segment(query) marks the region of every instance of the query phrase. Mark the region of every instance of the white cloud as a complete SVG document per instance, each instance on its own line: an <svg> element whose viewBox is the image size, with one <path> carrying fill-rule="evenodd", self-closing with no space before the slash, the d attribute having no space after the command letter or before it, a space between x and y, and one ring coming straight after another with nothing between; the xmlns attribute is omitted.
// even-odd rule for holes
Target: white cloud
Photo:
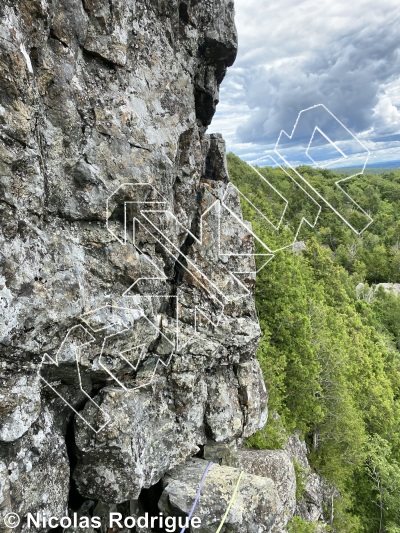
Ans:
<svg viewBox="0 0 400 533"><path fill-rule="evenodd" d="M378 95L378 101L374 109L374 128L382 132L382 131L388 134L398 133L400 128L400 80L394 80L396 81L381 85Z"/></svg>
<svg viewBox="0 0 400 533"><path fill-rule="evenodd" d="M319 0L268 2L264 3L254 0L236 0L236 20L239 36L239 53L235 65L230 69L221 89L220 102L210 131L219 131L224 134L229 149L247 157L262 153L275 142L281 129L291 130L300 110L319 103L325 104L351 131L373 144L375 157L382 151L382 159L390 156L399 159L389 137L400 133L400 49L398 35L400 16L397 0L382 0L379 4L371 0L362 0L352 4L347 0L324 1Z"/></svg>

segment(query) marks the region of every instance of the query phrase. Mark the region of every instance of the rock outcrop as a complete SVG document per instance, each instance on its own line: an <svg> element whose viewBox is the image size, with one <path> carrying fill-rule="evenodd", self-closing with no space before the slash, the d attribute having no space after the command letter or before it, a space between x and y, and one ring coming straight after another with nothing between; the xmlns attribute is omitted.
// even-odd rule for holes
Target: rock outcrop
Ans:
<svg viewBox="0 0 400 533"><path fill-rule="evenodd" d="M197 517L201 518L201 526L197 531L204 533L216 531L220 525L227 509L230 509L223 524L228 531L248 533L255 531L263 532L278 531L284 531L276 528L281 506L280 499L273 481L268 478L241 472L239 469L213 464L209 471L202 487L201 497L195 511ZM169 515L189 514L198 490L199 482L207 466L207 462L200 459L191 459L186 463L172 470L163 480L164 489L159 504L161 511Z"/></svg>
<svg viewBox="0 0 400 533"><path fill-rule="evenodd" d="M54 415L45 405L38 419L21 438L15 440L9 445L0 444L1 457L0 470L0 510L2 517L11 512L17 513L21 517L25 517L29 513L35 514L39 513L46 517L57 516L62 517L66 512L69 490L69 482L70 466L64 437L55 424ZM8 531L1 519L0 531Z"/></svg>
<svg viewBox="0 0 400 533"><path fill-rule="evenodd" d="M296 478L294 466L291 458L285 450L257 450L243 449L238 452L240 467L246 472L273 480L275 486L280 500L278 505L276 523L275 527L277 531L285 531L288 523L293 518L296 508Z"/></svg>
<svg viewBox="0 0 400 533"><path fill-rule="evenodd" d="M322 527L324 523L323 507L324 501L324 493L323 480L311 468L307 458L308 452L306 444L297 436L291 436L287 442L285 451L290 458L295 461L302 472L303 486L304 493L296 504L295 514L308 522L320 523Z"/></svg>
<svg viewBox="0 0 400 533"><path fill-rule="evenodd" d="M381 290L387 293L391 294L396 297L400 295L400 283L380 283L376 285L370 286L366 283L359 283L356 287L356 294L358 299L364 299L369 302L371 302L375 296L375 292Z"/></svg>
<svg viewBox="0 0 400 533"><path fill-rule="evenodd" d="M113 504L140 499L141 491L156 485L168 470L196 454L207 440L223 443L240 441L266 423L267 398L255 352L260 333L252 295L255 277L253 241L247 225L242 221L238 193L228 182L222 137L205 135L218 101L218 89L226 70L235 60L237 41L231 0L186 1L166 0L5 0L0 7L1 86L0 91L0 302L1 414L0 432L2 511L20 512L23 521L16 531L28 531L24 517L31 510L59 516L83 498Z"/></svg>
<svg viewBox="0 0 400 533"><path fill-rule="evenodd" d="M322 479L312 470L308 462L306 444L296 436L292 436L287 441L285 449L273 450L259 450L244 448L234 449L227 444L207 443L204 448L204 459L191 459L169 471L163 478L163 490L158 505L160 510L170 516L188 516L194 507L194 515L201 519L200 533L214 531L219 527L227 509L224 526L227 530L241 532L253 531L281 533L286 532L295 516L314 525L316 531L326 531L323 513L323 500L325 492ZM297 483L301 483L302 487L297 487Z"/></svg>
<svg viewBox="0 0 400 533"><path fill-rule="evenodd" d="M230 532L284 531L295 507L293 466L286 452L236 452L237 445L264 425L267 418L267 393L255 353L260 333L254 302L255 263L252 230L242 218L238 191L229 182L222 136L205 134L217 106L220 83L236 55L237 41L232 0L4 0L0 6L0 369L0 532L11 530L2 519L11 512L20 514L21 522L13 531L28 532L27 513L60 517L77 512L80 517L102 516L102 531L106 531L106 513L117 511L134 517L148 513L187 514L208 459L215 461L201 502L202 531L216 530L240 474L238 497L225 521ZM149 529L137 527L137 533L147 533ZM82 531L77 525L63 530Z"/></svg>

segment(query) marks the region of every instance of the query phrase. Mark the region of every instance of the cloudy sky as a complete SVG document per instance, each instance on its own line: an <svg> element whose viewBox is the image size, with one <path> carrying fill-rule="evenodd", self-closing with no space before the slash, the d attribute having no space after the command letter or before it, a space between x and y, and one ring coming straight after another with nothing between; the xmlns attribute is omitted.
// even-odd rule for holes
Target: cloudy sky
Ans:
<svg viewBox="0 0 400 533"><path fill-rule="evenodd" d="M230 68L221 88L219 105L209 132L223 132L229 150L254 163L265 161L265 155L272 152L281 130L291 134L300 111L322 103L328 111L321 107L303 113L296 132L306 148L316 125L322 135L314 135L314 154L318 153L318 144L332 147L333 142L338 143L342 128L343 140L341 147L335 144L333 149L348 155L345 146L351 145L351 132L362 144L361 151L366 148L371 152L369 163L400 160L400 9L398 0L299 0L262 1L256 0L236 0L236 21L239 37L239 54L234 66ZM297 151L298 162L304 162L299 155ZM331 153L327 159L335 159ZM350 131L344 130L341 123Z"/></svg>

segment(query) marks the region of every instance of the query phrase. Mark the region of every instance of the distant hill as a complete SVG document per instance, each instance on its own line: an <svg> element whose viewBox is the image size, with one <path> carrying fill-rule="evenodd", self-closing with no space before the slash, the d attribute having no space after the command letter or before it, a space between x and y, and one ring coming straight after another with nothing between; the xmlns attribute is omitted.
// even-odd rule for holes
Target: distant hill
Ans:
<svg viewBox="0 0 400 533"><path fill-rule="evenodd" d="M386 172L390 172L391 171L400 169L400 160L396 160L398 161L393 161L377 163L368 164L363 173L369 174L373 174L380 175ZM332 169L334 172L341 173L347 172L353 168L357 167L343 167Z"/></svg>

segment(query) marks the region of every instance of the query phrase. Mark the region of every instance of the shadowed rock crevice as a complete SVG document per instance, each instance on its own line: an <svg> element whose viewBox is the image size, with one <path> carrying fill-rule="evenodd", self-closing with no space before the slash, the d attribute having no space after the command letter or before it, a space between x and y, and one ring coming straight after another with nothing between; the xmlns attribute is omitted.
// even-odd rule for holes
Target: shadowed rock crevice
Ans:
<svg viewBox="0 0 400 533"><path fill-rule="evenodd" d="M72 511L76 511L80 509L86 500L79 492L77 489L75 480L73 478L73 472L77 464L77 451L75 442L74 429L74 423L72 417L67 425L65 439L70 468L69 490L68 501L68 506Z"/></svg>
<svg viewBox="0 0 400 533"><path fill-rule="evenodd" d="M190 19L189 20L188 5L186 2L181 2L179 5L179 17L181 21L185 24L188 24Z"/></svg>
<svg viewBox="0 0 400 533"><path fill-rule="evenodd" d="M140 507L143 516L146 512L149 517L159 517L159 510L158 503L160 499L163 489L161 481L160 481L148 489L143 489L140 494L138 499L138 503ZM157 527L151 529L156 533L163 533L165 530L157 525Z"/></svg>

